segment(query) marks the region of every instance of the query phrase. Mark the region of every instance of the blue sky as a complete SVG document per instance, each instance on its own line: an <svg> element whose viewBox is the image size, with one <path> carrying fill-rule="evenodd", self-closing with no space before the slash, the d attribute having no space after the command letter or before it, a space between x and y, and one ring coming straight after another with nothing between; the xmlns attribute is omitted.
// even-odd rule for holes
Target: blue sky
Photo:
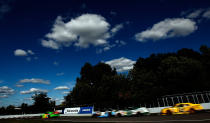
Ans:
<svg viewBox="0 0 210 123"><path fill-rule="evenodd" d="M207 0L198 1L188 0L172 0L168 1L164 0L126 0L120 1L102 0L98 1L94 0L47 0L43 1L39 0L0 0L0 54L1 58L0 63L0 106L6 106L11 104L17 106L24 102L32 105L31 96L36 92L48 92L48 96L55 100L58 104L62 101L64 96L74 87L76 78L79 77L79 73L82 66L87 62L94 65L100 62L104 62L116 68L118 72L126 72L131 69L136 60L140 57L147 57L153 53L162 53L175 52L182 48L190 48L198 51L201 45L205 45L210 46L210 39L209 35L210 29L210 2Z"/></svg>

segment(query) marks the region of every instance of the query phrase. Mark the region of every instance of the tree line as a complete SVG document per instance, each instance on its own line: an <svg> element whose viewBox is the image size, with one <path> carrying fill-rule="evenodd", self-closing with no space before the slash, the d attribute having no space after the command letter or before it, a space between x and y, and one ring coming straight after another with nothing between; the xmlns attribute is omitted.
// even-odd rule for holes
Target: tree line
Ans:
<svg viewBox="0 0 210 123"><path fill-rule="evenodd" d="M184 48L179 50L175 53L155 54L151 54L149 57L145 58L140 57L136 62L131 70L127 73L117 73L116 69L112 69L110 65L100 62L96 65L92 65L89 63L85 63L80 72L80 77L76 78L76 84L72 91L68 95L64 97L65 101L61 105L57 106L55 105L55 101L52 101L48 98L46 93L42 93L36 94L32 97L34 101L33 105L29 105L24 103L20 106L20 110L15 110L15 107L11 105L5 108L3 107L0 108L0 114L29 113L38 113L48 111L52 111L56 108L72 107L81 106L94 106L94 108L122 108L132 106L138 106L142 103L147 103L159 97L166 95L181 93L195 92L202 91L209 91L210 85L210 48L202 44L199 51L195 51L191 49Z"/></svg>
<svg viewBox="0 0 210 123"><path fill-rule="evenodd" d="M152 54L146 58L139 58L134 65L133 69L132 69L126 74L117 74L116 69L112 69L111 66L101 62L93 66L89 63L85 63L85 64L81 69L80 76L76 80L76 84L72 91L65 97L64 105L69 106L82 106L91 105L97 108L116 108L132 106L138 106L142 103L147 103L160 97L166 95L181 93L204 91L208 91L210 87L210 48L205 45L201 46L199 51L195 51L191 49L184 48L179 50L175 53L156 54Z"/></svg>
<svg viewBox="0 0 210 123"><path fill-rule="evenodd" d="M20 106L16 107L12 105L10 105L6 107L1 107L0 110L0 115L6 115L11 114L9 115L16 114L28 114L39 113L43 113L47 111L53 111L57 106L55 105L55 101L50 100L50 99L47 95L47 93L37 93L32 96L32 100L35 102L31 105L26 104L28 103L22 103Z"/></svg>

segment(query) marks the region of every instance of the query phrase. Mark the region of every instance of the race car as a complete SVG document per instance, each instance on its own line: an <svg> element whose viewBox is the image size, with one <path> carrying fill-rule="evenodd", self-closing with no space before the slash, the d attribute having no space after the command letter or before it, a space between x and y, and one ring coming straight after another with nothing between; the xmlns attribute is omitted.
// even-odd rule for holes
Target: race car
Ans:
<svg viewBox="0 0 210 123"><path fill-rule="evenodd" d="M46 112L46 113L41 115L41 116L43 119L50 118L59 117L60 116L59 112L55 111L56 112Z"/></svg>
<svg viewBox="0 0 210 123"><path fill-rule="evenodd" d="M108 110L106 111L102 111L104 112L97 111L93 112L92 117L97 118L97 117L101 118L106 117L111 117L115 116L115 110Z"/></svg>
<svg viewBox="0 0 210 123"><path fill-rule="evenodd" d="M120 110L116 112L116 116L118 117L125 116L134 116L149 115L150 114L147 108L143 107L139 108L131 108L133 107L129 108L125 110Z"/></svg>
<svg viewBox="0 0 210 123"><path fill-rule="evenodd" d="M200 104L186 103L178 103L173 106L174 107L165 108L161 110L161 115L165 115L180 114L192 114L199 111L203 110L203 108Z"/></svg>
<svg viewBox="0 0 210 123"><path fill-rule="evenodd" d="M149 110L145 107L140 107L142 108L137 108L130 110L132 111L132 115L140 116L145 115L150 115L150 114Z"/></svg>
<svg viewBox="0 0 210 123"><path fill-rule="evenodd" d="M127 109L125 110L120 110L116 111L115 117L116 115L116 117L127 116L132 116L132 111Z"/></svg>

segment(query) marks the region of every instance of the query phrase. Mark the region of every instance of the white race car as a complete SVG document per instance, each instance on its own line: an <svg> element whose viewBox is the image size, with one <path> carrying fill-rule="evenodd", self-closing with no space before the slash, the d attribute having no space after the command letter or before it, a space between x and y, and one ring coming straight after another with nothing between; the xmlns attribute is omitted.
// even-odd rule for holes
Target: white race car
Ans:
<svg viewBox="0 0 210 123"><path fill-rule="evenodd" d="M148 109L144 107L140 107L142 108L129 108L125 110L119 110L115 112L115 116L119 117L124 116L136 116L149 115L150 114Z"/></svg>

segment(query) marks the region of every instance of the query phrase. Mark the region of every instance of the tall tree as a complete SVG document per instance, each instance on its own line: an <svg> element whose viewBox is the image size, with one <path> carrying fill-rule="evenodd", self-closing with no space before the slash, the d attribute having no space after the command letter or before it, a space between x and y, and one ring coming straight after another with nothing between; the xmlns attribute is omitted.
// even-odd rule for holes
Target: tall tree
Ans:
<svg viewBox="0 0 210 123"><path fill-rule="evenodd" d="M24 103L22 103L21 106L21 110L23 114L28 113L28 104Z"/></svg>
<svg viewBox="0 0 210 123"><path fill-rule="evenodd" d="M50 110L51 106L50 108L50 101L49 103L50 98L48 97L46 93L41 93L37 94L36 92L36 94L32 96L33 100L34 100L34 104L33 104L35 111L41 113L41 112L45 112L49 110Z"/></svg>

